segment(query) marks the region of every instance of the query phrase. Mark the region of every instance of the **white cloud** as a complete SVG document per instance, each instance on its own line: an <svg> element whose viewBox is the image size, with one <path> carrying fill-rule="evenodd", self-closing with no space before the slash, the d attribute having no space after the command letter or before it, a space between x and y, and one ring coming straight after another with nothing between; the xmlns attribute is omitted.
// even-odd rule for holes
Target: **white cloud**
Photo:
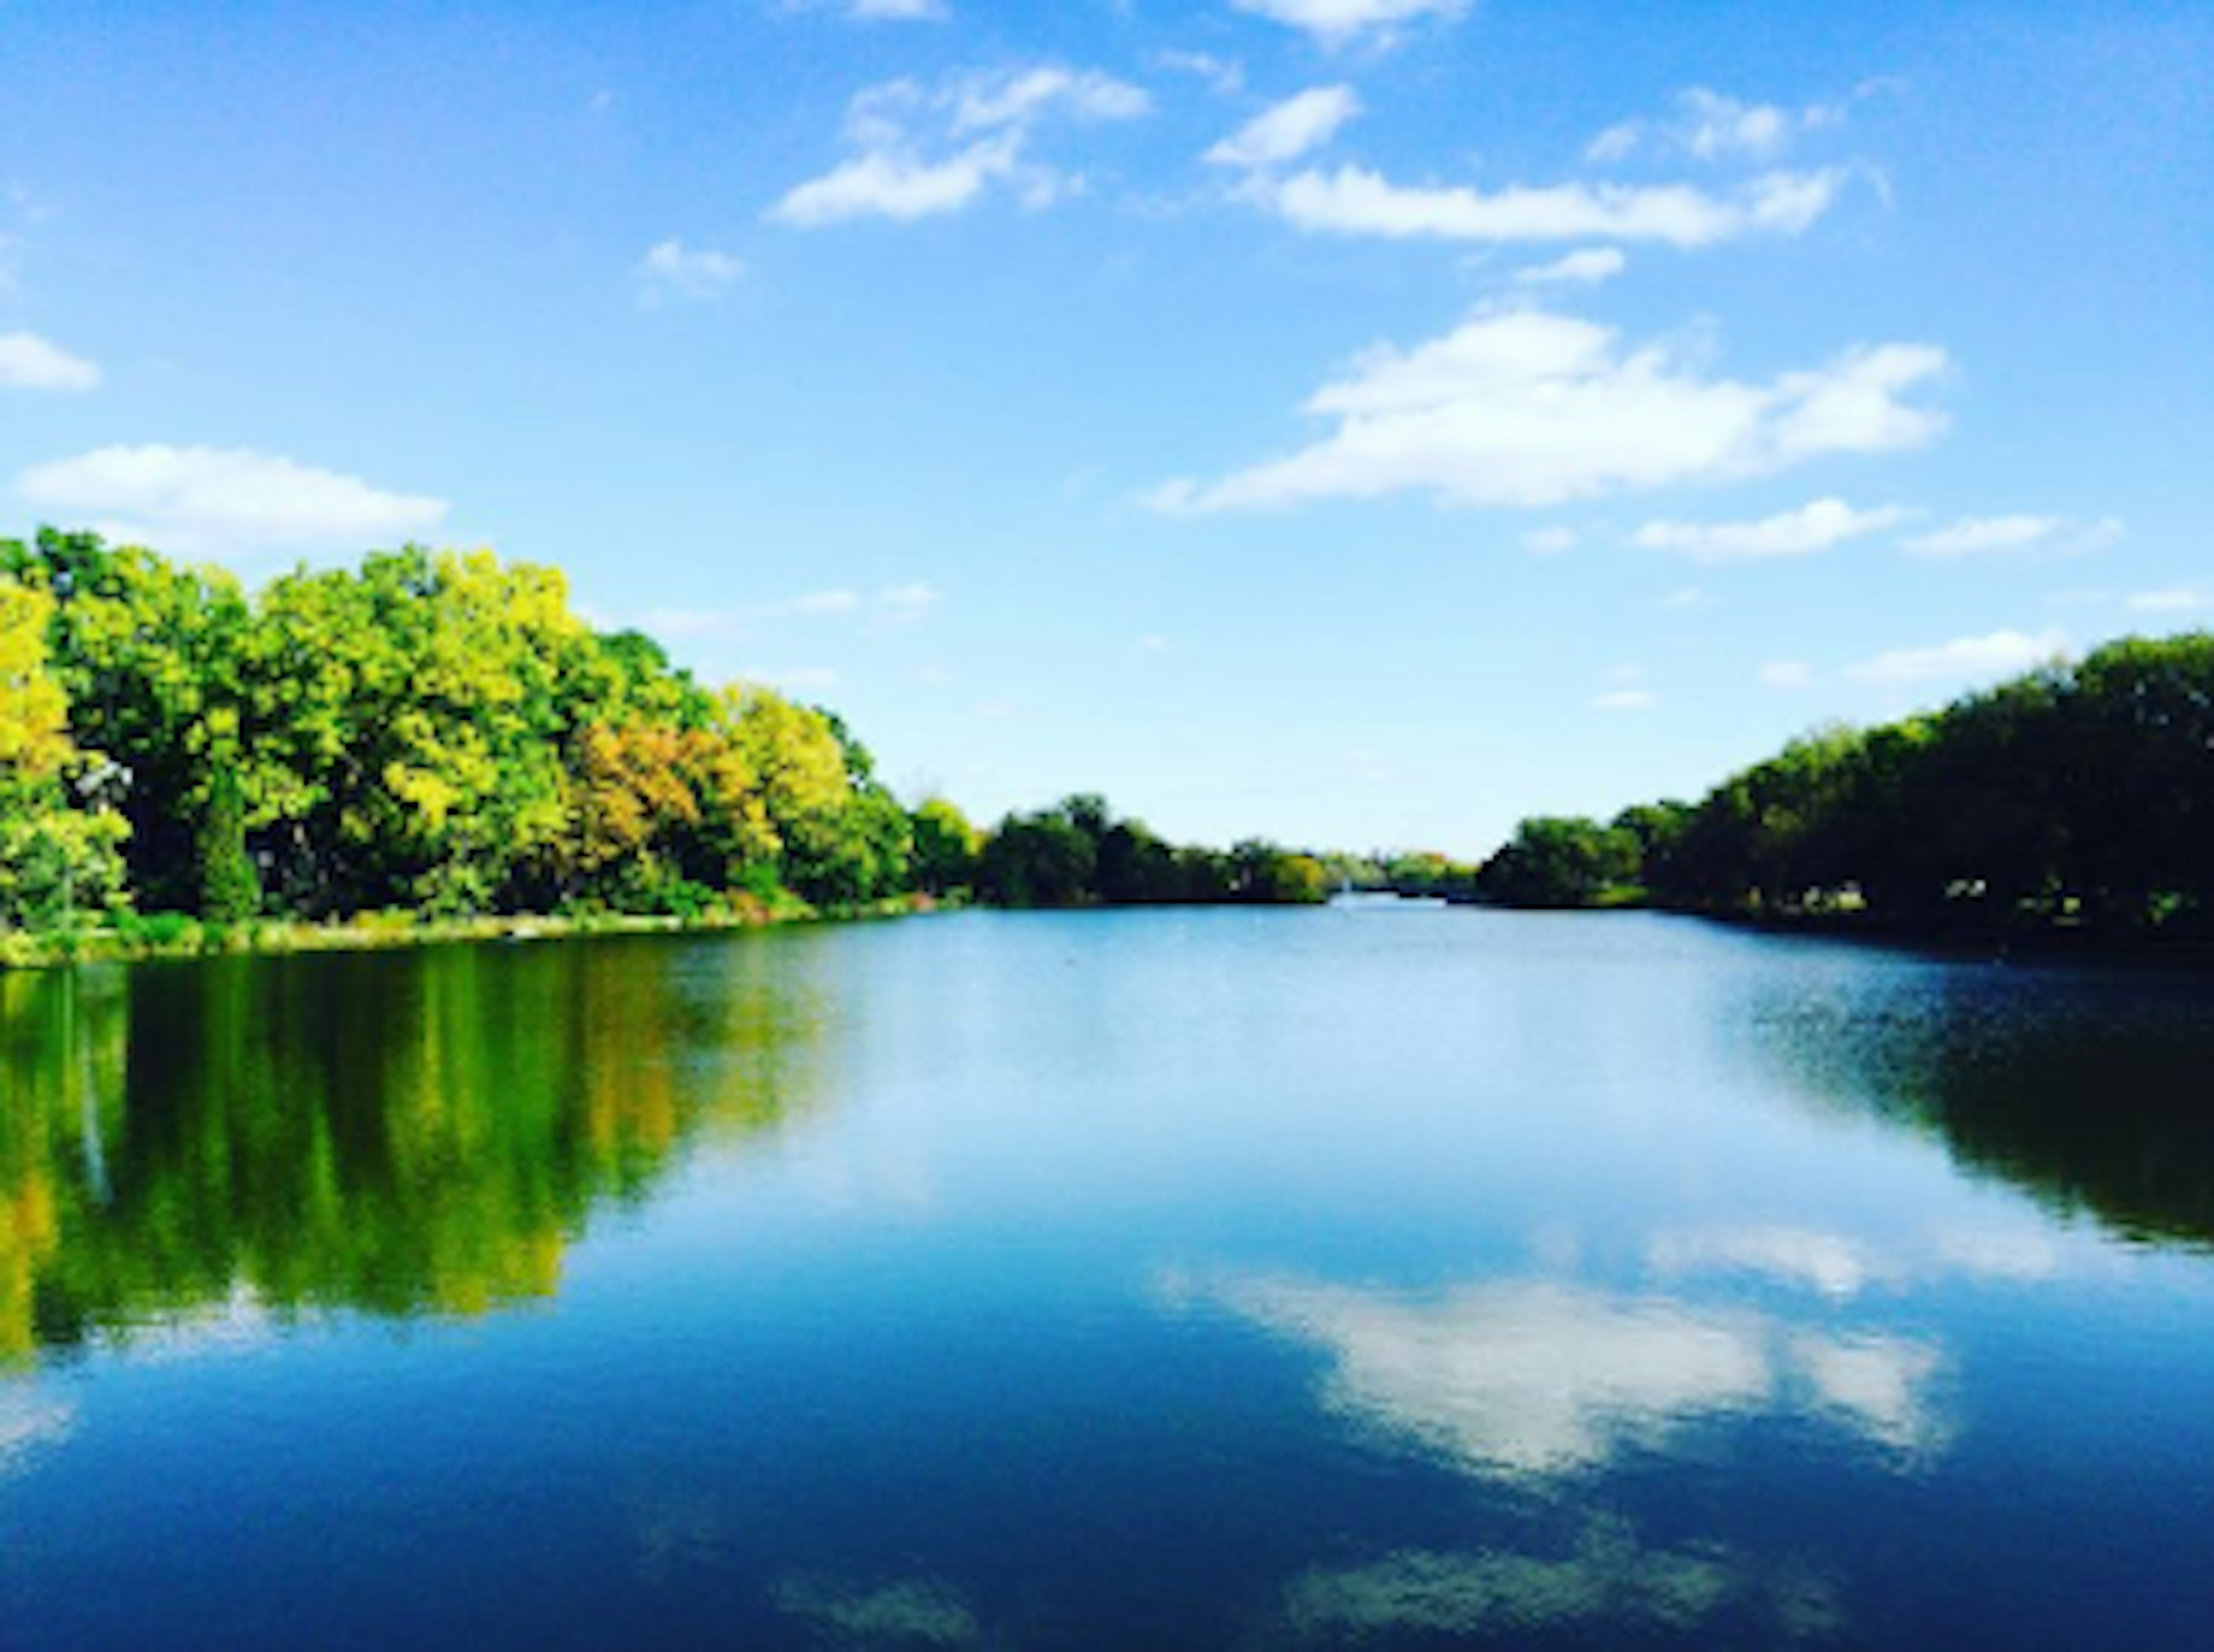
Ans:
<svg viewBox="0 0 2214 1652"><path fill-rule="evenodd" d="M944 21L951 14L944 0L783 0L784 9L790 12L834 11L851 20L864 21Z"/></svg>
<svg viewBox="0 0 2214 1652"><path fill-rule="evenodd" d="M1767 663L1759 668L1757 678L1765 686L1783 690L1799 690L1813 685L1815 675L1811 666L1801 661L1787 659Z"/></svg>
<svg viewBox="0 0 2214 1652"><path fill-rule="evenodd" d="M1521 243L1584 239L1656 242L1693 248L1760 234L1794 235L1802 232L1830 208L1846 177L1842 171L1767 174L1723 195L1685 185L1648 186L1574 183L1544 187L1514 186L1489 193L1470 186L1402 186L1369 169L1344 165L1333 173L1306 170L1280 182L1255 182L1248 196L1306 232L1493 243Z"/></svg>
<svg viewBox="0 0 2214 1652"><path fill-rule="evenodd" d="M726 292L745 275L745 264L735 255L709 248L690 248L679 239L669 239L654 245L637 266L636 274L643 294L650 298L713 299Z"/></svg>
<svg viewBox="0 0 2214 1652"><path fill-rule="evenodd" d="M1194 76L1208 83L1214 91L1228 96L1244 90L1245 77L1243 64L1205 52L1171 49L1157 53L1153 61L1163 70Z"/></svg>
<svg viewBox="0 0 2214 1652"><path fill-rule="evenodd" d="M1626 257L1618 248L1599 248L1575 250L1555 261L1519 271L1513 278L1521 285L1593 285L1618 276L1626 267Z"/></svg>
<svg viewBox="0 0 2214 1652"><path fill-rule="evenodd" d="M1822 498L1796 510L1749 522L1697 523L1662 519L1647 523L1632 534L1630 542L1639 548L1680 553L1698 562L1712 564L1797 557L1820 553L1847 541L1886 529L1909 517L1910 512L1893 506L1856 511L1838 498Z"/></svg>
<svg viewBox="0 0 2214 1652"><path fill-rule="evenodd" d="M1041 207L1079 189L1079 184L1024 157L1037 125L1055 113L1081 122L1120 121L1142 116L1152 106L1145 90L1102 74L1050 65L952 77L933 90L904 78L865 89L849 105L845 137L861 153L791 190L767 214L771 219L805 229L872 217L908 223L962 211L996 182L1010 183L1027 206Z"/></svg>
<svg viewBox="0 0 2214 1652"><path fill-rule="evenodd" d="M1593 709L1611 713L1633 713L1652 708L1659 703L1658 696L1649 690L1637 688L1624 688L1604 691L1592 698L1589 703Z"/></svg>
<svg viewBox="0 0 2214 1652"><path fill-rule="evenodd" d="M86 391L97 388L103 377L98 366L28 331L0 333L0 389Z"/></svg>
<svg viewBox="0 0 2214 1652"><path fill-rule="evenodd" d="M1696 86L1678 95L1676 116L1662 122L1633 120L1609 128L1592 142L1586 153L1590 160L1602 164L1620 161L1643 149L1661 148L1712 162L1740 157L1758 161L1773 158L1800 134L1842 123L1845 112L1842 105L1812 105L1792 110L1771 104L1748 103Z"/></svg>
<svg viewBox="0 0 2214 1652"><path fill-rule="evenodd" d="M1665 609L1674 611L1692 611L1703 609L1710 605L1710 599L1706 592L1699 587L1685 587L1673 592L1662 600L1660 606Z"/></svg>
<svg viewBox="0 0 2214 1652"><path fill-rule="evenodd" d="M941 0L850 0L846 9L849 15L864 21L939 21L949 16L948 9Z"/></svg>
<svg viewBox="0 0 2214 1652"><path fill-rule="evenodd" d="M1988 517L1964 518L1947 527L1905 541L1904 548L1915 554L1936 558L1954 558L2041 550L2082 552L2104 548L2122 537L2121 523L2112 518L2082 524L2063 517L2018 513Z"/></svg>
<svg viewBox="0 0 2214 1652"><path fill-rule="evenodd" d="M1577 531L1565 526L1555 525L1530 531L1522 536L1523 546L1532 554L1542 556L1561 555L1575 548L1581 541Z"/></svg>
<svg viewBox="0 0 2214 1652"><path fill-rule="evenodd" d="M1456 19L1466 10L1468 0L1232 0L1235 8L1306 32L1326 47L1335 48L1364 38L1387 44L1404 26L1432 17L1443 21Z"/></svg>
<svg viewBox="0 0 2214 1652"><path fill-rule="evenodd" d="M1847 669L1847 676L1860 681L1893 686L1936 681L1992 678L2018 674L2040 665L2068 651L2066 633L2054 628L2034 635L2006 629L1979 636L1962 637L1938 646L1889 651Z"/></svg>
<svg viewBox="0 0 2214 1652"><path fill-rule="evenodd" d="M664 640L696 640L728 639L742 633L745 623L744 615L728 610L664 608L650 610L640 616L638 627L647 634Z"/></svg>
<svg viewBox="0 0 2214 1652"><path fill-rule="evenodd" d="M1209 150L1204 158L1210 163L1242 168L1263 168L1294 160L1328 143L1342 125L1361 113L1361 102L1351 87L1339 84L1303 91L1269 108Z"/></svg>
<svg viewBox="0 0 2214 1652"><path fill-rule="evenodd" d="M1051 65L1005 74L970 76L951 90L952 130L957 133L1014 127L1026 128L1049 110L1059 109L1082 121L1116 121L1140 118L1151 110L1150 97L1142 89L1094 71L1075 71Z"/></svg>
<svg viewBox="0 0 2214 1652"><path fill-rule="evenodd" d="M816 228L871 216L905 223L959 211L976 199L991 180L1009 175L1016 159L1013 145L996 142L974 146L948 159L931 163L887 153L873 153L848 162L791 190L771 212L773 219L802 228Z"/></svg>
<svg viewBox="0 0 2214 1652"><path fill-rule="evenodd" d="M942 594L928 584L918 582L883 587L872 598L850 587L824 588L775 602L723 609L664 608L641 615L639 624L649 633L669 639L730 641L758 636L775 622L796 619L834 619L864 615L879 627L910 625L927 617L944 599Z"/></svg>
<svg viewBox="0 0 2214 1652"><path fill-rule="evenodd" d="M2196 587L2176 587L2137 594L2128 598L2125 606L2131 612L2152 614L2173 614L2200 611L2214 606L2214 597Z"/></svg>
<svg viewBox="0 0 2214 1652"><path fill-rule="evenodd" d="M916 623L935 610L944 599L942 593L926 582L914 582L884 588L877 594L877 612L881 622L890 626Z"/></svg>
<svg viewBox="0 0 2214 1652"><path fill-rule="evenodd" d="M449 509L443 499L387 492L355 477L256 450L155 445L109 447L27 469L15 481L17 496L40 510L94 523L114 537L144 541L177 556L221 555L263 550L358 549L431 531Z"/></svg>
<svg viewBox="0 0 2214 1652"><path fill-rule="evenodd" d="M1155 491L1148 502L1171 514L1280 507L1325 499L1367 499L1419 490L1469 506L1544 506L1610 493L1776 472L1820 455L1876 451L1924 445L1945 428L1942 416L1899 399L1942 372L1947 358L1934 347L1901 343L1856 347L1816 370L1785 374L1765 384L1704 377L1679 348L1656 342L1625 353L1613 329L1540 309L1480 314L1452 333L1406 351L1382 346L1356 358L1347 376L1317 390L1303 410L1337 422L1330 435L1294 453L1204 485L1180 480Z"/></svg>

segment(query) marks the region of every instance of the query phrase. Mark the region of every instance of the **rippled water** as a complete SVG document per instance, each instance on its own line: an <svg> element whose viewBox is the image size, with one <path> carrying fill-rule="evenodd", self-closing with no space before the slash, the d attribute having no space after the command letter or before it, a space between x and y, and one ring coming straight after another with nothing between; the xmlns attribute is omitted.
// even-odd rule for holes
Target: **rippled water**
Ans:
<svg viewBox="0 0 2214 1652"><path fill-rule="evenodd" d="M957 915L878 927L0 976L0 1646L1306 1647L1468 1644L2193 1645L2214 1614L2214 983L2200 976L1957 961L1636 916L1371 911Z"/></svg>

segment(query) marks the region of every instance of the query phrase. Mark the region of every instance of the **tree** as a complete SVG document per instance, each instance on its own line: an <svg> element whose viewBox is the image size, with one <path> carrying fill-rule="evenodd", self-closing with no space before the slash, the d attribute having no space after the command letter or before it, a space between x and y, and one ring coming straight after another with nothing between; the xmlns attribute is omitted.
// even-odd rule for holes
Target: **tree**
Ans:
<svg viewBox="0 0 2214 1652"><path fill-rule="evenodd" d="M914 878L919 888L932 895L945 896L969 886L976 878L980 835L959 809L942 798L930 798L920 804L910 816Z"/></svg>

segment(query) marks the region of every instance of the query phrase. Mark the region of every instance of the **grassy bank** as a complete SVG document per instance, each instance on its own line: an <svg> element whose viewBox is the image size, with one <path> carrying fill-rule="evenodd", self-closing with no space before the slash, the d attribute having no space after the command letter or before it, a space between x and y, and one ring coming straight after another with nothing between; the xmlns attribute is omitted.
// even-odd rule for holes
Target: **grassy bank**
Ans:
<svg viewBox="0 0 2214 1652"><path fill-rule="evenodd" d="M936 903L927 895L905 895L853 906L820 909L788 894L767 901L741 895L688 916L638 915L604 912L438 918L406 909L361 913L342 921L316 922L270 919L219 925L175 913L125 917L118 921L42 932L0 931L0 970L46 968L77 962L125 962L235 955L374 951L433 945L551 940L588 935L729 932L789 923L896 916L932 909Z"/></svg>

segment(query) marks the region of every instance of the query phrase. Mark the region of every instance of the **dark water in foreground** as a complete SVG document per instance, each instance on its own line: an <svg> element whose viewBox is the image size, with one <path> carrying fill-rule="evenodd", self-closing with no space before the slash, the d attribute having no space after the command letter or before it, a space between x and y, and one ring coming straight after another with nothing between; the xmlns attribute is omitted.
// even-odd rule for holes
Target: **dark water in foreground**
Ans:
<svg viewBox="0 0 2214 1652"><path fill-rule="evenodd" d="M2149 973L1954 963L1645 917L1326 911L949 917L873 927L0 977L0 1648L256 1646L1228 1647L1537 1645L2204 1646L2214 1614L2214 982Z"/></svg>

